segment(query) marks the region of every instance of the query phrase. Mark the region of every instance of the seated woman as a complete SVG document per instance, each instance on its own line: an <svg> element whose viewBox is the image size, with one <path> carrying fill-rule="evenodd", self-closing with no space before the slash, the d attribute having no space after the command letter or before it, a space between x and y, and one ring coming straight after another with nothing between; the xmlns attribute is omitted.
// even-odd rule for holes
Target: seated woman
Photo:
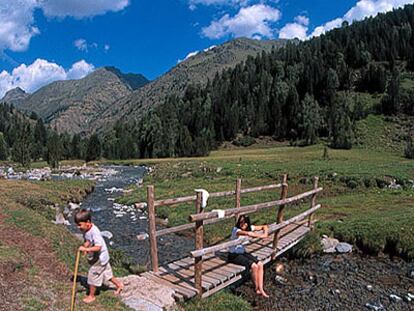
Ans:
<svg viewBox="0 0 414 311"><path fill-rule="evenodd" d="M242 244L230 247L228 255L228 261L238 265L242 265L246 267L246 271L250 271L255 288L257 294L269 298L268 294L264 291L263 286L263 278L264 272L263 263L254 256L247 252ZM266 225L260 226L254 226L250 224L250 220L248 216L241 215L238 219L236 226L232 229L231 240L237 239L240 236L245 236L257 238L264 238L268 237L268 228ZM256 231L260 231L263 230L263 233L253 232Z"/></svg>

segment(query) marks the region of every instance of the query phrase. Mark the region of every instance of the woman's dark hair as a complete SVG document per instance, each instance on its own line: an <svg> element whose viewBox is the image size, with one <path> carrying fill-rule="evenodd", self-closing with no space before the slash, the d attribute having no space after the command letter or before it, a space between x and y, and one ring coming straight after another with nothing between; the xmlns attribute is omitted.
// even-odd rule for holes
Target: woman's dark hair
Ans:
<svg viewBox="0 0 414 311"><path fill-rule="evenodd" d="M247 231L251 231L251 224L249 216L241 215L238 219L236 225L237 228L241 229L241 222L243 222L247 224Z"/></svg>
<svg viewBox="0 0 414 311"><path fill-rule="evenodd" d="M81 222L91 222L91 213L87 210L79 210L74 216L74 220L76 224L79 224Z"/></svg>

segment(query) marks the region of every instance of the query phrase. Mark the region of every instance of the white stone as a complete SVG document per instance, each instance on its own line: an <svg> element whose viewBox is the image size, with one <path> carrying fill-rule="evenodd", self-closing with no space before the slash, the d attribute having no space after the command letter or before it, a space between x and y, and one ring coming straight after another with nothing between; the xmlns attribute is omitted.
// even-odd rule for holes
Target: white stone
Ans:
<svg viewBox="0 0 414 311"><path fill-rule="evenodd" d="M174 290L169 287L159 284L142 277L135 275L132 275L125 277L119 279L124 285L124 289L121 294L121 300L128 306L134 310L152 310L156 311L169 310L174 310L176 306L174 298Z"/></svg>

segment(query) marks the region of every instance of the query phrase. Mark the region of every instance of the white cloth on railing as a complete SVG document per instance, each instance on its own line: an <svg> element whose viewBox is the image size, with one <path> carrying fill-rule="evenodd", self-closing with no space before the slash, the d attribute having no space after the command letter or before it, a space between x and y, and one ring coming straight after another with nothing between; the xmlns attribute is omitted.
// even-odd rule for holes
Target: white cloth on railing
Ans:
<svg viewBox="0 0 414 311"><path fill-rule="evenodd" d="M201 207L204 209L207 205L207 201L209 197L209 192L207 190L203 189L195 189L196 192L201 192L202 194L202 198Z"/></svg>
<svg viewBox="0 0 414 311"><path fill-rule="evenodd" d="M225 216L225 210L217 209L213 209L212 212L217 212L218 214L218 218L224 218Z"/></svg>

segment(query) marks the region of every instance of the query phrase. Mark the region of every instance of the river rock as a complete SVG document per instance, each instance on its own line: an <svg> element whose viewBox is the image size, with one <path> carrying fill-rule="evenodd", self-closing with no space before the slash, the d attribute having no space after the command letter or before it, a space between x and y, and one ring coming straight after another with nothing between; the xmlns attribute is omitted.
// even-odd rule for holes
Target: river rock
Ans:
<svg viewBox="0 0 414 311"><path fill-rule="evenodd" d="M324 253L332 253L336 252L335 246L336 247L339 243L340 242L336 239L327 237L328 236L323 236L321 242Z"/></svg>
<svg viewBox="0 0 414 311"><path fill-rule="evenodd" d="M365 305L368 309L372 310L377 311L385 310L383 305L381 304L375 305L377 304L366 303Z"/></svg>
<svg viewBox="0 0 414 311"><path fill-rule="evenodd" d="M335 248L337 252L342 253L348 253L352 252L352 245L351 245L347 243L342 242L338 244L337 244Z"/></svg>
<svg viewBox="0 0 414 311"><path fill-rule="evenodd" d="M402 298L394 294L392 294L389 296L391 300L395 302L399 302L402 301Z"/></svg>
<svg viewBox="0 0 414 311"><path fill-rule="evenodd" d="M101 235L105 238L110 239L112 239L113 235L110 231L101 231Z"/></svg>
<svg viewBox="0 0 414 311"><path fill-rule="evenodd" d="M70 225L69 221L66 220L62 212L57 212L56 214L55 221L51 221L54 223L58 225L62 224L66 225Z"/></svg>
<svg viewBox="0 0 414 311"><path fill-rule="evenodd" d="M144 311L148 310L153 311L174 310L176 307L174 297L174 290L165 286L136 275L131 275L126 277L120 278L125 287L120 296L122 301L129 307L134 310Z"/></svg>
<svg viewBox="0 0 414 311"><path fill-rule="evenodd" d="M75 210L80 208L80 205L72 202L69 202L67 207L71 210Z"/></svg>

